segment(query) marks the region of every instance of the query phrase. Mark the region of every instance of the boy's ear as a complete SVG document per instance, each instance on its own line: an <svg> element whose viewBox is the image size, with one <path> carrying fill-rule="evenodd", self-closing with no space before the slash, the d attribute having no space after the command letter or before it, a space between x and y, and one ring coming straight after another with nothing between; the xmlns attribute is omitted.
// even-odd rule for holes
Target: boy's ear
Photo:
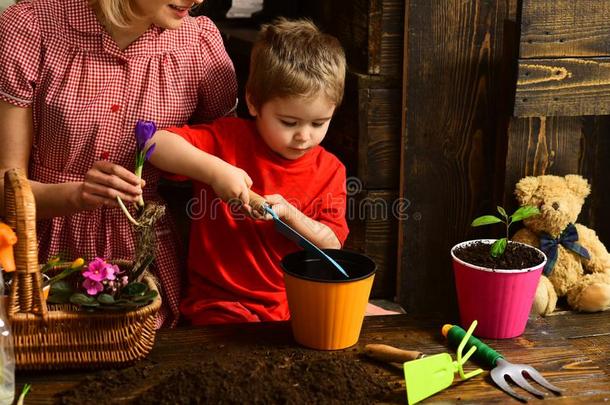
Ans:
<svg viewBox="0 0 610 405"><path fill-rule="evenodd" d="M252 102L251 101L251 97L249 92L246 92L245 96L246 100L246 105L247 103L248 110L251 116L255 117L258 115L257 112L256 108Z"/></svg>

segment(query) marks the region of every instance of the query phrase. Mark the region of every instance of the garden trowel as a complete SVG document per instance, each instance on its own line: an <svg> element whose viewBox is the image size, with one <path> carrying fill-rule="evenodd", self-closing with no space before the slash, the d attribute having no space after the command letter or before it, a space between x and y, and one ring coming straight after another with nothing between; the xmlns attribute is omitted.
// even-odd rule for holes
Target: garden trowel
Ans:
<svg viewBox="0 0 610 405"><path fill-rule="evenodd" d="M469 329L457 352L457 360L453 361L448 352L429 356L425 356L419 352L402 350L390 347L390 349L384 348L382 354L369 346L386 346L384 345L368 345L364 348L366 354L376 359L388 362L401 362L405 360L403 366L408 404L414 404L439 392L449 387L453 382L455 374L459 373L461 380L468 379L482 373L482 368L465 373L462 366L474 352L472 347L462 358L462 350L476 325L476 320Z"/></svg>
<svg viewBox="0 0 610 405"><path fill-rule="evenodd" d="M263 197L252 191L250 191L250 205L259 211L265 213L270 214L275 224L276 229L285 236L292 240L306 250L313 253L321 259L329 263L347 278L350 277L340 264L291 227L279 218L278 216Z"/></svg>

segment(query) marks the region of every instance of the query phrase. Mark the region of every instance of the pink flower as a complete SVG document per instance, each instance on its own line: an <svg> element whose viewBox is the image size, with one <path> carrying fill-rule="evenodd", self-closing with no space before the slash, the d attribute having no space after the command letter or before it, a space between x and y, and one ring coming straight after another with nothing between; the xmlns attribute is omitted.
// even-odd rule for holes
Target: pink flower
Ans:
<svg viewBox="0 0 610 405"><path fill-rule="evenodd" d="M96 295L104 289L103 285L98 281L88 278L86 278L83 283L83 286L86 290L89 295Z"/></svg>
<svg viewBox="0 0 610 405"><path fill-rule="evenodd" d="M114 276L120 272L119 266L115 265L108 264L106 268L105 267L106 273L105 278L108 280L115 280L116 278L116 276Z"/></svg>
<svg viewBox="0 0 610 405"><path fill-rule="evenodd" d="M123 287L124 286L128 284L128 276L123 276L121 280L122 280Z"/></svg>
<svg viewBox="0 0 610 405"><path fill-rule="evenodd" d="M114 274L119 272L118 266L110 264L97 256L94 260L89 263L86 269L82 274L85 278L98 282L105 280L113 280L116 278Z"/></svg>

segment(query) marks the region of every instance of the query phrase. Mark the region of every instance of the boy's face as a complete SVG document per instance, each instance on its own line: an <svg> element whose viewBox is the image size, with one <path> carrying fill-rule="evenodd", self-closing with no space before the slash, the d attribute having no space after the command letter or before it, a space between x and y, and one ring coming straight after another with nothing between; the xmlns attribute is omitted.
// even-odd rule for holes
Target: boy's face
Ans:
<svg viewBox="0 0 610 405"><path fill-rule="evenodd" d="M248 102L248 108L251 115L255 116L258 130L266 144L276 153L285 158L292 160L300 158L313 148L321 143L327 132L329 124L335 109L335 104L329 101L325 94L321 93L312 97L293 97L273 98L262 105L260 109L256 109L252 104Z"/></svg>

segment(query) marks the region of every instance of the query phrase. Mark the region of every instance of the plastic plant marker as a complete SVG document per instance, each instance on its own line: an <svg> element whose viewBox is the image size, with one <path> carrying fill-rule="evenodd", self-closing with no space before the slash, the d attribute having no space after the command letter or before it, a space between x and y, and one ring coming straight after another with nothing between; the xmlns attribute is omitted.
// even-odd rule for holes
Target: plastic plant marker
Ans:
<svg viewBox="0 0 610 405"><path fill-rule="evenodd" d="M269 205L265 203L263 206L264 210L272 216L276 229L285 236L292 240L305 249L315 254L322 259L330 263L347 278L349 278L349 276L339 263L337 262L312 243L291 227L279 218L279 217Z"/></svg>
<svg viewBox="0 0 610 405"><path fill-rule="evenodd" d="M506 377L510 377L513 382L523 389L540 398L544 397L545 393L533 387L525 378L523 374L524 372L536 382L551 391L557 394L561 395L561 389L551 384L535 369L529 365L521 364L513 364L509 362L499 353L475 337L467 334L461 327L452 325L445 325L443 328L443 333L447 338L450 344L455 345L458 340L460 340L460 346L459 351L465 345L478 348L475 358L492 369L490 374L492 379L496 385L508 394L521 401L526 402L528 399L514 391L507 382Z"/></svg>
<svg viewBox="0 0 610 405"><path fill-rule="evenodd" d="M476 347L471 347L466 354L462 357L462 351L473 331L476 326L476 320L471 326L465 336L458 349L457 360L453 361L451 357L448 353L443 353L411 361L405 362L403 365L407 395L409 405L414 404L449 387L453 382L455 374L459 373L461 379L464 380L471 378L483 372L483 369L477 369L467 373L464 372L463 365L476 350Z"/></svg>
<svg viewBox="0 0 610 405"><path fill-rule="evenodd" d="M17 241L17 237L14 231L6 224L0 222L0 265L4 270L6 272L12 272L16 270L13 252L13 247Z"/></svg>

